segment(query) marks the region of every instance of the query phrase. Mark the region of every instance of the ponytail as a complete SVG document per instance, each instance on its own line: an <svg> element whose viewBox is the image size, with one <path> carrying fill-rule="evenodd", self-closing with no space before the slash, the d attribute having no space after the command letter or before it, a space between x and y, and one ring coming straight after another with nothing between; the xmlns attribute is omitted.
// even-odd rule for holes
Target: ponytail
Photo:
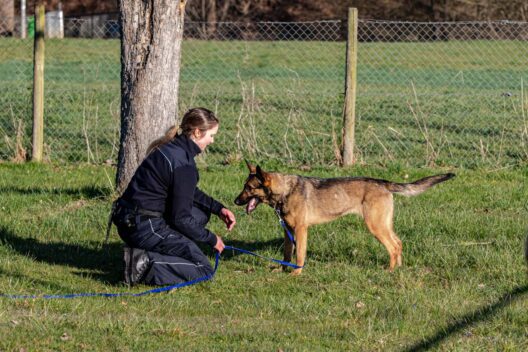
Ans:
<svg viewBox="0 0 528 352"><path fill-rule="evenodd" d="M149 155L152 151L160 146L165 144L169 142L177 136L179 128L175 125L173 125L173 126L169 128L165 134L165 135L151 143L147 149L146 155Z"/></svg>

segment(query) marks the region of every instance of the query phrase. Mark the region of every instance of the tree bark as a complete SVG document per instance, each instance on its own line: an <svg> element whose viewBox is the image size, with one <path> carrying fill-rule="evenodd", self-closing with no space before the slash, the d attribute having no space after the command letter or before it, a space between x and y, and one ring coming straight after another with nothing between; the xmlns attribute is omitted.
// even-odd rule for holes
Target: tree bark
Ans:
<svg viewBox="0 0 528 352"><path fill-rule="evenodd" d="M122 31L121 46L121 125L120 148L118 156L118 168L116 178L116 189L120 194L126 188L136 169L145 156L146 149L151 142L164 134L168 128L175 124L177 119L181 48L186 0L120 0L120 19Z"/></svg>
<svg viewBox="0 0 528 352"><path fill-rule="evenodd" d="M14 34L15 12L14 0L3 0L0 4L0 35L10 36Z"/></svg>

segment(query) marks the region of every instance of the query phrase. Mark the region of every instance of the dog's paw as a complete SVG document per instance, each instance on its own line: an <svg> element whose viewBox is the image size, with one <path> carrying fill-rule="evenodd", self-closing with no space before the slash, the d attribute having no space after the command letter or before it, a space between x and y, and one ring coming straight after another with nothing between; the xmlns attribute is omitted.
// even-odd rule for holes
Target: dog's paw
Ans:
<svg viewBox="0 0 528 352"><path fill-rule="evenodd" d="M302 269L297 269L293 270L290 274L292 276L297 276L301 275L302 271Z"/></svg>

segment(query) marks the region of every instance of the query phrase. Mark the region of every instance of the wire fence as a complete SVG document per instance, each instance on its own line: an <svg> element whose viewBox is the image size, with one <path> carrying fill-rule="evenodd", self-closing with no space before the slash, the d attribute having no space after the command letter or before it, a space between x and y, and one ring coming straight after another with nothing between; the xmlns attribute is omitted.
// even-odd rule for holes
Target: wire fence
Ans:
<svg viewBox="0 0 528 352"><path fill-rule="evenodd" d="M360 163L396 163L415 166L500 167L525 164L528 160L528 96L525 85L528 80L528 22L486 22L420 23L359 20L355 152ZM182 54L179 104L181 113L191 106L204 106L216 111L222 122L221 132L204 158L213 162L235 162L245 157L256 161L274 159L298 165L337 164L340 156L345 69L346 25L342 20L294 23L269 22L247 23L186 23ZM64 19L64 38L47 38L45 70L45 156L52 161L104 163L114 161L118 152L120 109L120 50L118 21L106 18L96 19ZM16 20L12 30L0 40L0 160L23 160L30 147L32 105L33 39L19 39Z"/></svg>

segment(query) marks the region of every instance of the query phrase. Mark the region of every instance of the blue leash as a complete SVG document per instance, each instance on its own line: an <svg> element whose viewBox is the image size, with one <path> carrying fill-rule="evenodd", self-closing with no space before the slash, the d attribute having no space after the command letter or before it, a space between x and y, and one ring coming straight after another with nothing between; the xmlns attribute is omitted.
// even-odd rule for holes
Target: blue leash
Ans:
<svg viewBox="0 0 528 352"><path fill-rule="evenodd" d="M279 264L291 267L296 269L301 268L303 268L303 266L299 266L295 264L276 259L268 257L263 256L247 250L231 246L226 245L224 249L231 250L235 250L240 252L243 253L258 257L269 261L275 262Z"/></svg>
<svg viewBox="0 0 528 352"><path fill-rule="evenodd" d="M281 225L286 232L291 242L296 246L296 242L294 237L289 230L285 222L282 218L280 214L280 211L276 208L275 207L275 211L279 219L279 221Z"/></svg>
<svg viewBox="0 0 528 352"><path fill-rule="evenodd" d="M128 292L120 293L78 293L62 295L22 295L0 294L0 297L12 299L35 299L39 298L48 299L62 299L84 297L121 297L125 296L136 297L164 292L196 284L200 282L209 280L213 278L219 266L220 258L221 254L217 252L215 259L215 266L212 274L189 281L172 285L157 288L137 293ZM282 265L289 266L295 268L303 268L291 263L272 258L266 257L244 249L226 245L224 250L233 250L237 251L281 264Z"/></svg>

